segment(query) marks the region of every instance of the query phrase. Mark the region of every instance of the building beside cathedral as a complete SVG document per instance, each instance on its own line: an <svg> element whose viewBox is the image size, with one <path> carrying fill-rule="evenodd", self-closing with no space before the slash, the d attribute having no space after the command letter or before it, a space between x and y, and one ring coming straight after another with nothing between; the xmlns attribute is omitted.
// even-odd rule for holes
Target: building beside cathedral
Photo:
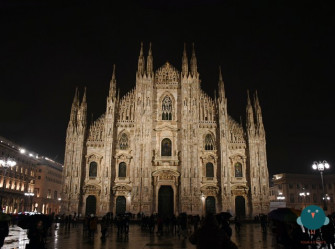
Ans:
<svg viewBox="0 0 335 249"><path fill-rule="evenodd" d="M266 155L266 141L260 104L256 93L251 101L248 92L246 111L246 124L241 124L228 115L228 109L221 69L218 76L218 95L214 99L208 96L201 88L194 46L189 62L185 46L183 54L181 72L168 62L154 71L152 51L150 46L146 61L143 52L143 44L141 44L135 87L121 98L116 90L117 86L114 67L106 104L106 112L91 124L87 124L86 88L81 101L77 89L73 102L67 131L64 168L63 173L62 212L103 215L108 212L119 213L125 212L150 214L159 213L165 216L183 212L203 215L208 211L217 212L228 211L235 215L247 216L251 217L260 213L267 213L269 208L269 180Z"/></svg>

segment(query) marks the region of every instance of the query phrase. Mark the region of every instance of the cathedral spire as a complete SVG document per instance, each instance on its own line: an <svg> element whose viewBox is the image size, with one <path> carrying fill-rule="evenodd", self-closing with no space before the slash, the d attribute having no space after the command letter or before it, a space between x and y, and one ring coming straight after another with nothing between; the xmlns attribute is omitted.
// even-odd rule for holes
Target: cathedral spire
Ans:
<svg viewBox="0 0 335 249"><path fill-rule="evenodd" d="M137 72L139 75L143 75L144 74L145 66L145 60L143 54L143 42L141 42L140 55L139 54L138 64L138 68Z"/></svg>
<svg viewBox="0 0 335 249"><path fill-rule="evenodd" d="M75 92L75 93L71 109L70 119L70 123L75 123L76 121L76 117L79 105L78 88L79 87L76 87Z"/></svg>
<svg viewBox="0 0 335 249"><path fill-rule="evenodd" d="M188 61L186 49L186 43L184 43L184 49L182 59L182 76L187 76L188 74Z"/></svg>
<svg viewBox="0 0 335 249"><path fill-rule="evenodd" d="M116 93L116 78L115 73L116 75L116 68L114 63L113 65L113 69L112 78L110 82L109 97L115 97Z"/></svg>
<svg viewBox="0 0 335 249"><path fill-rule="evenodd" d="M147 58L147 74L148 76L153 74L153 59L151 45L151 41L149 45L149 50Z"/></svg>
<svg viewBox="0 0 335 249"><path fill-rule="evenodd" d="M84 89L84 93L81 104L81 107L85 105L86 105L86 86Z"/></svg>
<svg viewBox="0 0 335 249"><path fill-rule="evenodd" d="M77 116L78 124L83 126L84 127L86 126L87 112L86 94L86 86L84 89L84 92L81 104L80 105Z"/></svg>
<svg viewBox="0 0 335 249"><path fill-rule="evenodd" d="M224 83L222 76L221 66L219 66L219 78L218 85L219 93L219 97L221 100L225 98L225 94Z"/></svg>
<svg viewBox="0 0 335 249"><path fill-rule="evenodd" d="M249 93L249 89L247 92L247 99L246 116L246 121L247 129L250 131L254 131L254 118L253 109L251 103Z"/></svg>
<svg viewBox="0 0 335 249"><path fill-rule="evenodd" d="M197 61L195 53L194 43L192 43L192 55L190 63L191 65L191 70L192 76L196 76L197 74Z"/></svg>
<svg viewBox="0 0 335 249"><path fill-rule="evenodd" d="M262 113L261 108L259 102L257 91L257 89L254 96L254 105L256 120L256 124L258 131L259 132L265 131L264 130L264 128L262 118Z"/></svg>

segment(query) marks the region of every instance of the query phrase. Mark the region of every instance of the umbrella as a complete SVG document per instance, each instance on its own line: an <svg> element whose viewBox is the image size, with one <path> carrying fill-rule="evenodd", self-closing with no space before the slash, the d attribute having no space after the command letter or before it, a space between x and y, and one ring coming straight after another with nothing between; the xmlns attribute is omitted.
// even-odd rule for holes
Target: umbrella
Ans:
<svg viewBox="0 0 335 249"><path fill-rule="evenodd" d="M300 215L301 211L299 210L288 208L279 208L274 210L273 210L270 212L269 212L268 216L270 219L285 222L296 222L296 220Z"/></svg>

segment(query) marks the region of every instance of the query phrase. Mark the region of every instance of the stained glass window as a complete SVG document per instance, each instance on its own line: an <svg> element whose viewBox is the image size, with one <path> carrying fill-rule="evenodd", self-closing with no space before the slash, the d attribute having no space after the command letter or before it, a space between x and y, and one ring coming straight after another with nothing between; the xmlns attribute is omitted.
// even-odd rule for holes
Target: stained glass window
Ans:
<svg viewBox="0 0 335 249"><path fill-rule="evenodd" d="M170 97L169 96L165 96L162 102L162 120L172 120L172 102Z"/></svg>
<svg viewBox="0 0 335 249"><path fill-rule="evenodd" d="M121 136L119 143L119 146L121 150L125 150L128 149L128 138L127 134L123 133Z"/></svg>
<svg viewBox="0 0 335 249"><path fill-rule="evenodd" d="M172 154L172 144L170 139L166 138L162 140L161 145L161 155L164 156L171 156Z"/></svg>
<svg viewBox="0 0 335 249"><path fill-rule="evenodd" d="M119 177L126 177L126 163L125 162L121 162L119 165Z"/></svg>
<svg viewBox="0 0 335 249"><path fill-rule="evenodd" d="M212 163L207 163L206 166L206 177L214 177L214 167Z"/></svg>
<svg viewBox="0 0 335 249"><path fill-rule="evenodd" d="M89 177L96 177L97 175L97 163L95 162L91 162L89 168Z"/></svg>
<svg viewBox="0 0 335 249"><path fill-rule="evenodd" d="M214 140L212 135L211 134L207 134L205 138L205 150L213 150L214 148Z"/></svg>
<svg viewBox="0 0 335 249"><path fill-rule="evenodd" d="M236 163L235 166L235 177L242 177L242 167L241 163Z"/></svg>

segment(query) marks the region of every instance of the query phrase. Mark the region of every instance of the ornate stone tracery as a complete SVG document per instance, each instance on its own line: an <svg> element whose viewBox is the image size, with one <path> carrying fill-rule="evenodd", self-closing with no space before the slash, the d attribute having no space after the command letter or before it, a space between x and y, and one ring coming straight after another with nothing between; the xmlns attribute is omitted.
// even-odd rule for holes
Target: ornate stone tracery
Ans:
<svg viewBox="0 0 335 249"><path fill-rule="evenodd" d="M179 79L180 81L179 77L180 73L168 62L166 62L163 66L156 71L155 75L155 80L156 84L161 85L178 85Z"/></svg>

